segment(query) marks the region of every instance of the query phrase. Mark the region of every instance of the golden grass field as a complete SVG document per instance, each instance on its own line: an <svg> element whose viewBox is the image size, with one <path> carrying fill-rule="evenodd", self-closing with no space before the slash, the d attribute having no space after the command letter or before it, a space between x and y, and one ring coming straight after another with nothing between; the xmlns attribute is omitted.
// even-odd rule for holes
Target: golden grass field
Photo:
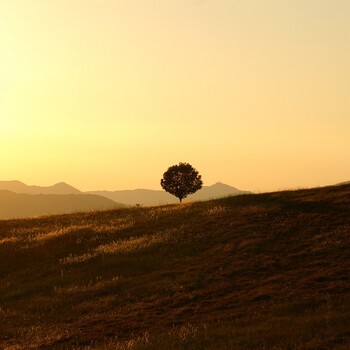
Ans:
<svg viewBox="0 0 350 350"><path fill-rule="evenodd" d="M223 349L350 349L350 185L224 198L219 200L157 207L123 209L101 212L84 213L18 220L0 221L0 349L12 350L25 349Z"/></svg>

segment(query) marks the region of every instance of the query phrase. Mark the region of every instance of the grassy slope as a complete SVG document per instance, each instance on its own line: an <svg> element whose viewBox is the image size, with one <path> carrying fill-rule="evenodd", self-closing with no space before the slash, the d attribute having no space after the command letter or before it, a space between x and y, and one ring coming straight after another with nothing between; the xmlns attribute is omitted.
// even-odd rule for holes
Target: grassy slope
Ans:
<svg viewBox="0 0 350 350"><path fill-rule="evenodd" d="M9 349L161 349L246 349L250 348L283 349L349 349L350 343L350 185L336 187L235 197L215 201L150 208L139 208L83 214L56 216L28 220L0 221L0 348Z"/></svg>

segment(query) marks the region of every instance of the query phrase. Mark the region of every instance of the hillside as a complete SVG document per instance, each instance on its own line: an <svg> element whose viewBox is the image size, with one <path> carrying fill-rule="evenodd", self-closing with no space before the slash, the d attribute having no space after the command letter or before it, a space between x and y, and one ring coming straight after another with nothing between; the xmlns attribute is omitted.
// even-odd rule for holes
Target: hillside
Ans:
<svg viewBox="0 0 350 350"><path fill-rule="evenodd" d="M134 205L138 204L146 206L151 206L169 204L177 203L178 199L172 195L162 190L135 189L137 190L108 191L93 191L88 193L90 193L107 197L115 201L129 205ZM210 186L205 186L194 194L187 197L184 201L185 202L214 199L227 196L240 195L249 193L251 192L239 190L237 188L221 183L217 183Z"/></svg>
<svg viewBox="0 0 350 350"><path fill-rule="evenodd" d="M0 349L8 349L253 349L350 349L350 185L324 188L233 197L205 202L157 207L122 209L94 213L76 214L22 220L0 221Z"/></svg>
<svg viewBox="0 0 350 350"><path fill-rule="evenodd" d="M8 191L4 191L0 190L0 220L4 219L33 217L45 215L69 213L85 211L90 211L114 209L122 206L118 204L111 200L101 196L84 194L56 195L43 195L19 194Z"/></svg>

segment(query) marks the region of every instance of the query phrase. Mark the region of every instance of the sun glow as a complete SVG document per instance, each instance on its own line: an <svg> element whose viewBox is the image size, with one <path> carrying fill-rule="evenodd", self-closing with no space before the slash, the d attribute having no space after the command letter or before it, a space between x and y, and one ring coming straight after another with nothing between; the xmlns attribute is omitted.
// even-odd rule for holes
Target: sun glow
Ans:
<svg viewBox="0 0 350 350"><path fill-rule="evenodd" d="M200 171L206 184L222 181L242 189L259 190L328 184L347 180L350 173L348 131L350 127L350 101L347 96L350 89L350 21L350 1L322 2L315 0L304 2L252 0L248 2L207 1L195 6L195 1L171 0L146 2L139 0L98 2L94 0L48 1L5 0L0 2L0 159L2 166L2 179L17 179L30 183L68 182L86 190L99 188L118 189L141 187L159 188L159 177L168 166L180 162L190 162ZM307 164L308 172L300 171Z"/></svg>
<svg viewBox="0 0 350 350"><path fill-rule="evenodd" d="M7 116L1 110L0 125L0 129L1 135L2 137L7 134L11 130L13 126L11 123L11 118Z"/></svg>

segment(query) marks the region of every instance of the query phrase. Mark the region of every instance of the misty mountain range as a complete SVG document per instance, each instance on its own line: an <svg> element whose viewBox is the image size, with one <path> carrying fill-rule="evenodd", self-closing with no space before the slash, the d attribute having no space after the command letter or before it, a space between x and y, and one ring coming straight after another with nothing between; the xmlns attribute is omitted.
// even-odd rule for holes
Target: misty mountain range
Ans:
<svg viewBox="0 0 350 350"><path fill-rule="evenodd" d="M151 206L178 203L177 198L162 190L137 189L133 190L103 191L95 191L83 192L63 182L58 183L52 186L29 186L19 181L0 181L0 220L15 218L34 217L46 215L114 209L118 208L138 205L143 206ZM232 196L250 193L249 191L243 191L228 185L219 182L211 186L205 186L194 194L185 199L184 202L206 200L228 196ZM347 181L335 185L344 185L350 183Z"/></svg>
<svg viewBox="0 0 350 350"><path fill-rule="evenodd" d="M5 190L10 191L15 193L28 194L54 194L58 195L73 194L81 194L82 192L75 188L63 182L58 183L52 186L45 187L39 186L29 186L19 181L0 181L0 190Z"/></svg>
<svg viewBox="0 0 350 350"><path fill-rule="evenodd" d="M179 199L162 190L151 190L143 189L115 191L97 191L83 192L63 182L48 187L38 186L29 186L19 181L0 181L0 219L17 218L85 211L102 210L138 205L147 206L177 203ZM195 194L189 196L185 201L207 200L227 196L244 194L249 192L240 190L222 183L217 183L211 186L205 186Z"/></svg>
<svg viewBox="0 0 350 350"><path fill-rule="evenodd" d="M178 203L179 201L176 197L162 190L157 190L137 189L135 190L109 191L93 191L87 193L104 196L117 202L129 205L134 205L138 204L147 206ZM206 200L218 198L233 195L239 195L249 193L248 191L242 191L228 185L219 182L211 186L205 186L194 194L187 197L183 202Z"/></svg>

